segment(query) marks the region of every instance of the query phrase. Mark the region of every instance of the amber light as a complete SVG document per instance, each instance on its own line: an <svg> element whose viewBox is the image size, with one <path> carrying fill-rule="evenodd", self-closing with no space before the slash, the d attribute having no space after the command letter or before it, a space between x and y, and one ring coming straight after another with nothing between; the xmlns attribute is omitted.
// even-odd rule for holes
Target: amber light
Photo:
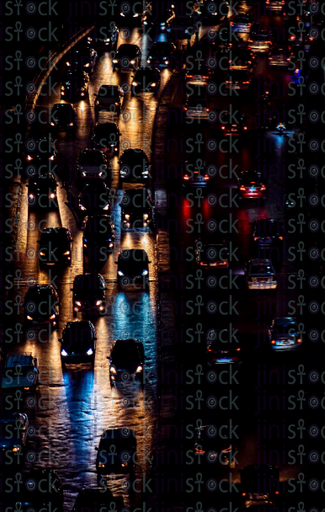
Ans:
<svg viewBox="0 0 325 512"><path fill-rule="evenodd" d="M297 340L297 343L301 343L302 341L299 337Z"/></svg>
<svg viewBox="0 0 325 512"><path fill-rule="evenodd" d="M273 345L275 345L275 340L272 340L271 343Z"/></svg>

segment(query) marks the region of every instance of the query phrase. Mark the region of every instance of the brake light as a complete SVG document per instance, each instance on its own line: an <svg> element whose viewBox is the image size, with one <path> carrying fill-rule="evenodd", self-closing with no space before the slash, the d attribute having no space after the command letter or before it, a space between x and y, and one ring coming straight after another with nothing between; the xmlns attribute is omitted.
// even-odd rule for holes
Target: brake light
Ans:
<svg viewBox="0 0 325 512"><path fill-rule="evenodd" d="M245 125L243 129L246 130L247 130L247 127Z"/></svg>
<svg viewBox="0 0 325 512"><path fill-rule="evenodd" d="M187 78L193 78L193 75L187 75Z"/></svg>
<svg viewBox="0 0 325 512"><path fill-rule="evenodd" d="M247 26L250 27L251 27L251 23L248 23Z"/></svg>
<svg viewBox="0 0 325 512"><path fill-rule="evenodd" d="M241 349L240 348L236 348L236 351L240 351Z"/></svg>
<svg viewBox="0 0 325 512"><path fill-rule="evenodd" d="M243 185L241 185L240 188L241 191L246 191L246 187Z"/></svg>
<svg viewBox="0 0 325 512"><path fill-rule="evenodd" d="M195 448L195 452L197 453L204 454L205 452L205 450L201 450L197 448Z"/></svg>
<svg viewBox="0 0 325 512"><path fill-rule="evenodd" d="M279 495L279 491L275 491L275 494L278 495Z"/></svg>
<svg viewBox="0 0 325 512"><path fill-rule="evenodd" d="M188 175L184 175L183 179L185 180L189 180L189 176Z"/></svg>
<svg viewBox="0 0 325 512"><path fill-rule="evenodd" d="M205 181L209 180L209 176L205 174L204 176L204 180L207 180Z"/></svg>
<svg viewBox="0 0 325 512"><path fill-rule="evenodd" d="M187 107L184 107L184 111L187 111Z"/></svg>
<svg viewBox="0 0 325 512"><path fill-rule="evenodd" d="M234 26L234 22L231 22L230 25L233 26Z"/></svg>
<svg viewBox="0 0 325 512"><path fill-rule="evenodd" d="M254 241L258 241L259 239L259 237L254 237Z"/></svg>
<svg viewBox="0 0 325 512"><path fill-rule="evenodd" d="M206 108L206 110L208 113L210 109L208 108Z"/></svg>
<svg viewBox="0 0 325 512"><path fill-rule="evenodd" d="M275 340L272 340L271 343L273 345L275 345Z"/></svg>
<svg viewBox="0 0 325 512"><path fill-rule="evenodd" d="M244 81L243 84L249 84L251 82L247 81Z"/></svg>
<svg viewBox="0 0 325 512"><path fill-rule="evenodd" d="M208 350L208 352L212 352L213 351L210 347Z"/></svg>
<svg viewBox="0 0 325 512"><path fill-rule="evenodd" d="M210 77L208 76L202 76L202 79L208 79Z"/></svg>
<svg viewBox="0 0 325 512"><path fill-rule="evenodd" d="M231 452L232 447L231 446L228 448L220 451L223 453L227 453Z"/></svg>
<svg viewBox="0 0 325 512"><path fill-rule="evenodd" d="M267 190L266 189L266 186L264 185L262 185L260 190L263 191Z"/></svg>
<svg viewBox="0 0 325 512"><path fill-rule="evenodd" d="M246 494L244 491L242 494L243 497L247 495Z"/></svg>
<svg viewBox="0 0 325 512"><path fill-rule="evenodd" d="M279 236L279 238L278 236L279 240L283 240L283 236Z"/></svg>
<svg viewBox="0 0 325 512"><path fill-rule="evenodd" d="M292 34L290 37L290 40L294 40L295 38L294 34L293 36Z"/></svg>
<svg viewBox="0 0 325 512"><path fill-rule="evenodd" d="M301 343L302 341L299 337L297 340L297 343Z"/></svg>
<svg viewBox="0 0 325 512"><path fill-rule="evenodd" d="M224 126L222 126L221 129L224 130L227 128Z"/></svg>

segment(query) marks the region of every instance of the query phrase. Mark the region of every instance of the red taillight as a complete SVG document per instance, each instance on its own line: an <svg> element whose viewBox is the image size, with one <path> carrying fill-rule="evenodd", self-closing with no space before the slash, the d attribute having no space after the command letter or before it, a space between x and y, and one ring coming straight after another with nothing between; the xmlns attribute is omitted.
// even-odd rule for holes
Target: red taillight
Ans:
<svg viewBox="0 0 325 512"><path fill-rule="evenodd" d="M297 340L297 343L301 343L302 341L299 337Z"/></svg>
<svg viewBox="0 0 325 512"><path fill-rule="evenodd" d="M261 191L265 191L266 190L266 186L264 185L262 185L260 189Z"/></svg>
<svg viewBox="0 0 325 512"><path fill-rule="evenodd" d="M247 130L247 127L245 125L243 129L246 130Z"/></svg>
<svg viewBox="0 0 325 512"><path fill-rule="evenodd" d="M243 84L249 84L251 82L247 81L244 81Z"/></svg>
<svg viewBox="0 0 325 512"><path fill-rule="evenodd" d="M232 446L231 446L228 448L220 451L223 453L227 453L231 452L232 448Z"/></svg>
<svg viewBox="0 0 325 512"><path fill-rule="evenodd" d="M283 236L279 236L278 239L282 241L283 240Z"/></svg>
<svg viewBox="0 0 325 512"><path fill-rule="evenodd" d="M246 187L243 185L241 185L240 188L241 191L246 191Z"/></svg>
<svg viewBox="0 0 325 512"><path fill-rule="evenodd" d="M224 126L222 126L221 129L224 130L227 128Z"/></svg>
<svg viewBox="0 0 325 512"><path fill-rule="evenodd" d="M259 239L259 237L254 237L254 241L258 241Z"/></svg>
<svg viewBox="0 0 325 512"><path fill-rule="evenodd" d="M210 109L208 108L206 108L206 110L208 113Z"/></svg>
<svg viewBox="0 0 325 512"><path fill-rule="evenodd" d="M213 351L210 347L210 349L208 349L208 352L212 352Z"/></svg>
<svg viewBox="0 0 325 512"><path fill-rule="evenodd" d="M295 38L294 34L293 36L292 34L290 37L290 40L294 40Z"/></svg>
<svg viewBox="0 0 325 512"><path fill-rule="evenodd" d="M230 25L233 26L234 26L234 22L231 22Z"/></svg>
<svg viewBox="0 0 325 512"><path fill-rule="evenodd" d="M253 42L253 40L249 39L248 42Z"/></svg>
<svg viewBox="0 0 325 512"><path fill-rule="evenodd" d="M242 494L243 497L247 495L246 494L245 492L243 493Z"/></svg>
<svg viewBox="0 0 325 512"><path fill-rule="evenodd" d="M209 180L209 176L207 175L205 175L204 178L204 180Z"/></svg>
<svg viewBox="0 0 325 512"><path fill-rule="evenodd" d="M279 495L279 491L275 491L275 494L278 495Z"/></svg>
<svg viewBox="0 0 325 512"><path fill-rule="evenodd" d="M202 76L202 79L208 79L210 77L208 76Z"/></svg>
<svg viewBox="0 0 325 512"><path fill-rule="evenodd" d="M189 176L188 175L184 175L183 179L185 180L189 180Z"/></svg>
<svg viewBox="0 0 325 512"><path fill-rule="evenodd" d="M273 345L275 345L276 341L275 343L275 340L272 340L271 343Z"/></svg>
<svg viewBox="0 0 325 512"><path fill-rule="evenodd" d="M184 111L187 111L187 107L184 107Z"/></svg>
<svg viewBox="0 0 325 512"><path fill-rule="evenodd" d="M193 75L187 75L187 78L193 78Z"/></svg>
<svg viewBox="0 0 325 512"><path fill-rule="evenodd" d="M230 81L226 81L225 83L232 83Z"/></svg>
<svg viewBox="0 0 325 512"><path fill-rule="evenodd" d="M250 27L251 27L251 23L248 23L247 26Z"/></svg>
<svg viewBox="0 0 325 512"><path fill-rule="evenodd" d="M201 450L197 448L195 448L195 452L200 454L204 454L206 452L203 450Z"/></svg>
<svg viewBox="0 0 325 512"><path fill-rule="evenodd" d="M236 348L236 351L240 351L241 349L240 348Z"/></svg>

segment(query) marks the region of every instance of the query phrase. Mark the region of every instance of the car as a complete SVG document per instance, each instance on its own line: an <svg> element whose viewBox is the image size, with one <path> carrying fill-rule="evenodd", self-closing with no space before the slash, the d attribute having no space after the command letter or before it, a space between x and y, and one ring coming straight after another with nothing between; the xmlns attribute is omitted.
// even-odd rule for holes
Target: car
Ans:
<svg viewBox="0 0 325 512"><path fill-rule="evenodd" d="M104 37L97 37L87 36L87 44L92 47L96 49L97 52L107 52L111 50L116 48L118 40L119 30L116 25L114 21L110 21L109 27L105 27L105 31L103 26L99 32Z"/></svg>
<svg viewBox="0 0 325 512"><path fill-rule="evenodd" d="M254 53L266 53L270 51L272 47L272 35L269 30L262 29L258 28L255 32L252 31L248 40L248 50Z"/></svg>
<svg viewBox="0 0 325 512"><path fill-rule="evenodd" d="M72 363L85 363L90 362L93 366L95 357L96 345L96 333L94 325L90 321L82 320L80 321L68 322L65 327L62 333L62 338L58 339L61 344L61 360L63 367L67 364Z"/></svg>
<svg viewBox="0 0 325 512"><path fill-rule="evenodd" d="M95 68L97 61L97 53L94 49L89 47L87 44L79 43L73 48L68 52L66 64L67 71L74 73L83 71L92 74Z"/></svg>
<svg viewBox="0 0 325 512"><path fill-rule="evenodd" d="M246 509L252 506L260 506L267 505L276 506L279 493L279 469L271 465L265 464L251 464L240 470L241 480L240 484L241 492L241 502L242 508Z"/></svg>
<svg viewBox="0 0 325 512"><path fill-rule="evenodd" d="M203 23L205 22L210 25L210 24L215 25L223 15L222 13L228 12L228 2L225 1L218 3L214 0L201 0L200 2L196 2L197 7L197 11L200 15L200 19Z"/></svg>
<svg viewBox="0 0 325 512"><path fill-rule="evenodd" d="M218 426L210 424L211 425L202 425L199 427L195 428L194 447L195 461L196 459L200 465L203 462L210 464L216 464L233 468L235 467L235 456L233 455L236 451L233 446L233 440L227 437L227 428L222 428L228 426L222 425Z"/></svg>
<svg viewBox="0 0 325 512"><path fill-rule="evenodd" d="M58 151L56 147L55 142L51 137L44 137L39 139L34 140L34 139L27 141L26 146L26 158L27 162L32 162L36 164L46 164L49 162L54 162L57 157Z"/></svg>
<svg viewBox="0 0 325 512"><path fill-rule="evenodd" d="M75 99L80 100L85 100L88 96L89 81L90 79L88 73L83 71L75 71L73 72L67 72L62 82L60 89L60 96L61 100L71 101Z"/></svg>
<svg viewBox="0 0 325 512"><path fill-rule="evenodd" d="M108 166L106 158L104 152L98 149L94 149L86 148L80 155L77 164L78 178L82 180L100 178L104 180L108 177Z"/></svg>
<svg viewBox="0 0 325 512"><path fill-rule="evenodd" d="M6 466L18 463L19 465L22 461L21 458L27 442L28 434L29 420L27 414L18 412L14 412L0 411L0 441L1 453L0 455L1 459L0 461L3 468Z"/></svg>
<svg viewBox="0 0 325 512"><path fill-rule="evenodd" d="M182 167L182 186L186 188L192 187L207 188L210 178L207 172L207 167L206 162L199 158L197 159L189 160L185 161Z"/></svg>
<svg viewBox="0 0 325 512"><path fill-rule="evenodd" d="M149 31L151 27L156 29L156 34L165 33L169 28L171 23L175 16L175 13L171 13L170 10L166 9L165 6L154 4L148 2L146 8L142 14L142 31Z"/></svg>
<svg viewBox="0 0 325 512"><path fill-rule="evenodd" d="M292 25L288 27L288 44L292 47L298 48L302 47L304 43L305 31L305 30L302 31L299 25L299 21L298 24Z"/></svg>
<svg viewBox="0 0 325 512"><path fill-rule="evenodd" d="M195 24L196 20L194 16L188 15L180 15L176 14L169 25L168 29L169 37L174 42L178 41L182 43L185 39L188 45L189 40L190 41L195 30Z"/></svg>
<svg viewBox="0 0 325 512"><path fill-rule="evenodd" d="M294 58L294 57L291 46L285 45L281 45L273 48L270 52L268 58L268 63L269 67L275 66L280 68L283 67L289 67L291 62Z"/></svg>
<svg viewBox="0 0 325 512"><path fill-rule="evenodd" d="M281 351L291 351L300 349L302 345L302 333L298 331L297 321L295 317L279 317L274 319L273 319L270 327L268 331L269 342L271 350L276 352Z"/></svg>
<svg viewBox="0 0 325 512"><path fill-rule="evenodd" d="M174 44L170 42L164 41L159 41L152 44L147 57L147 63L150 67L167 68L174 69L176 66L176 59L175 54L176 48Z"/></svg>
<svg viewBox="0 0 325 512"><path fill-rule="evenodd" d="M277 279L276 272L270 259L255 258L249 260L245 268L245 279L248 290L277 290Z"/></svg>
<svg viewBox="0 0 325 512"><path fill-rule="evenodd" d="M285 0L266 0L266 9L277 13L281 13L285 7Z"/></svg>
<svg viewBox="0 0 325 512"><path fill-rule="evenodd" d="M73 507L72 512L93 512L102 512L110 510L120 510L121 507L117 508L121 501L119 498L115 498L110 490L107 486L103 487L95 486L91 486L89 487L83 487L79 492L77 496Z"/></svg>
<svg viewBox="0 0 325 512"><path fill-rule="evenodd" d="M149 289L149 264L152 261L149 261L147 253L141 249L126 249L119 252L118 259L115 263L117 264L117 269L118 289L124 288L122 289L132 288L137 290L142 289Z"/></svg>
<svg viewBox="0 0 325 512"><path fill-rule="evenodd" d="M150 191L145 188L132 188L134 189L125 190L120 204L121 208L122 224L122 229L139 228L145 228L152 224L153 220L154 203Z"/></svg>
<svg viewBox="0 0 325 512"><path fill-rule="evenodd" d="M45 173L38 176L33 177L29 178L29 181L27 186L28 190L27 199L29 208L40 208L45 209L58 208L57 193L57 181L52 173Z"/></svg>
<svg viewBox="0 0 325 512"><path fill-rule="evenodd" d="M93 215L87 217L85 224L85 228L83 234L83 247L84 251L88 250L89 253L93 249L99 249L112 252L114 248L115 238L115 227L111 217L107 215Z"/></svg>
<svg viewBox="0 0 325 512"><path fill-rule="evenodd" d="M212 78L212 72L209 66L196 64L194 66L192 63L185 66L185 84L200 84L206 86Z"/></svg>
<svg viewBox="0 0 325 512"><path fill-rule="evenodd" d="M140 65L141 59L141 51L138 45L132 44L123 44L119 46L113 59L113 72L117 69L124 71L131 69L137 70Z"/></svg>
<svg viewBox="0 0 325 512"><path fill-rule="evenodd" d="M93 312L97 314L103 314L105 311L105 292L107 288L103 277L101 274L93 273L86 273L75 276L72 289L73 295L73 314L75 318L78 312Z"/></svg>
<svg viewBox="0 0 325 512"><path fill-rule="evenodd" d="M240 366L241 362L241 343L238 335L231 333L232 338L229 342L229 329L216 329L210 330L210 334L207 338L206 353L206 363L208 368L214 367L218 369L218 366L227 364L228 365Z"/></svg>
<svg viewBox="0 0 325 512"><path fill-rule="evenodd" d="M157 96L159 91L160 85L160 71L156 68L142 67L137 70L135 75L133 76L131 92L132 95L137 95L141 93L148 92L152 92Z"/></svg>
<svg viewBox="0 0 325 512"><path fill-rule="evenodd" d="M111 153L113 157L119 150L119 138L121 134L116 123L110 122L98 122L94 128L91 134L91 144L93 149L99 149L104 152Z"/></svg>
<svg viewBox="0 0 325 512"><path fill-rule="evenodd" d="M110 380L111 386L115 381L120 381L124 382L138 380L143 384L144 364L144 348L142 343L139 339L118 339L114 341L109 358L110 364Z"/></svg>
<svg viewBox="0 0 325 512"><path fill-rule="evenodd" d="M51 113L51 117L50 126L51 131L70 131L74 132L76 128L77 116L76 110L71 103L55 103L52 108Z"/></svg>
<svg viewBox="0 0 325 512"><path fill-rule="evenodd" d="M103 84L105 85L101 85L97 95L95 99L95 109L97 114L101 111L107 111L111 113L119 114L121 108L122 102L122 98L124 94L123 90L120 86L116 85L107 85Z"/></svg>
<svg viewBox="0 0 325 512"><path fill-rule="evenodd" d="M138 148L128 149L124 151L119 161L119 178L121 182L134 182L139 183L141 182L148 183L151 178L151 165L148 158L146 154L143 150Z"/></svg>
<svg viewBox="0 0 325 512"><path fill-rule="evenodd" d="M78 201L79 211L82 218L88 215L101 214L110 214L110 201L111 197L109 188L108 188L103 180L99 179L93 179L85 183L82 192L78 196Z"/></svg>
<svg viewBox="0 0 325 512"><path fill-rule="evenodd" d="M19 353L9 353L7 356L3 370L1 385L2 392L7 393L11 393L17 391L24 393L34 392L38 382L38 377L37 358L34 358L31 354Z"/></svg>
<svg viewBox="0 0 325 512"><path fill-rule="evenodd" d="M119 18L117 22L120 27L131 26L136 26L141 27L142 16L144 10L142 1L132 2L121 2L119 9Z"/></svg>
<svg viewBox="0 0 325 512"><path fill-rule="evenodd" d="M277 221L272 218L265 218L263 219L258 219L252 223L251 239L253 246L254 252L261 252L263 255L263 251L268 251L274 249L282 249L283 241L283 227L281 221Z"/></svg>
<svg viewBox="0 0 325 512"><path fill-rule="evenodd" d="M252 25L254 19L252 15L245 13L240 13L230 18L230 28L232 32L246 33L250 33Z"/></svg>
<svg viewBox="0 0 325 512"><path fill-rule="evenodd" d="M255 170L245 170L240 173L238 180L238 189L240 198L245 199L264 199L266 192L266 186L261 176L261 173Z"/></svg>
<svg viewBox="0 0 325 512"><path fill-rule="evenodd" d="M59 316L59 299L58 294L53 285L42 285L38 284L29 288L25 296L24 302L25 320L25 324L29 325L40 324L51 324L54 328L58 328Z"/></svg>
<svg viewBox="0 0 325 512"><path fill-rule="evenodd" d="M239 48L229 50L229 60L228 58L229 66L229 70L244 70L251 71L253 67L254 63L256 57L253 52L248 49L243 49Z"/></svg>
<svg viewBox="0 0 325 512"><path fill-rule="evenodd" d="M137 444L135 431L125 427L123 428L115 428L105 430L102 435L98 447L96 447L97 452L96 467L98 476L101 480L105 476L109 476L113 472L117 474L133 473L136 454L136 450Z"/></svg>
<svg viewBox="0 0 325 512"><path fill-rule="evenodd" d="M204 120L209 120L209 113L210 109L207 94L205 97L201 97L189 96L186 99L184 109L185 114L185 118L189 119Z"/></svg>
<svg viewBox="0 0 325 512"><path fill-rule="evenodd" d="M226 111L223 111L219 118L222 124L221 128L223 131L225 136L240 136L243 132L247 131L248 128L246 123L247 117L245 113L239 111L235 116L231 115Z"/></svg>
<svg viewBox="0 0 325 512"><path fill-rule="evenodd" d="M54 266L60 264L71 265L72 252L71 249L72 239L70 231L66 228L60 227L54 227L50 228L46 228L41 232L40 239L38 242L40 247L39 252L39 258L40 266Z"/></svg>
<svg viewBox="0 0 325 512"><path fill-rule="evenodd" d="M227 78L225 82L225 86L226 90L248 90L251 85L252 76L251 72L247 70L243 70L233 69L228 73Z"/></svg>
<svg viewBox="0 0 325 512"><path fill-rule="evenodd" d="M8 510L19 510L23 512L28 512L32 510L37 511L44 509L50 511L63 512L63 488L62 483L56 472L51 469L44 469L36 470L32 468L19 472L19 477L12 479L12 483L11 492L5 491L2 498L8 499Z"/></svg>
<svg viewBox="0 0 325 512"><path fill-rule="evenodd" d="M199 268L204 269L218 268L219 269L229 269L229 251L224 242L216 243L214 240L198 238L195 242L195 258L196 264Z"/></svg>

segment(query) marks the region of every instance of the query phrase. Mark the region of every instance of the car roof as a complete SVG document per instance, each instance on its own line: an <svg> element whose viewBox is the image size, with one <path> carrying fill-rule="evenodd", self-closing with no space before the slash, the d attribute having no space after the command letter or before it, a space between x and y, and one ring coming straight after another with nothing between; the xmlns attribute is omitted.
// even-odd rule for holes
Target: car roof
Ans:
<svg viewBox="0 0 325 512"><path fill-rule="evenodd" d="M85 283L86 282L89 286L90 282L93 285L99 284L103 282L104 280L103 276L101 274L93 273L84 273L86 274L82 274L75 276L74 281L74 287L78 287Z"/></svg>
<svg viewBox="0 0 325 512"><path fill-rule="evenodd" d="M6 367L15 367L18 365L22 367L28 367L32 365L33 357L32 355L20 354L14 354L12 355L8 355L7 358L6 363Z"/></svg>
<svg viewBox="0 0 325 512"><path fill-rule="evenodd" d="M295 324L296 322L296 318L294 317L276 317L274 320L274 325L282 325L284 326L290 324Z"/></svg>
<svg viewBox="0 0 325 512"><path fill-rule="evenodd" d="M280 469L272 465L266 464L259 464L253 465L255 464L250 464L241 470L242 473L254 473L258 472L260 473L264 472L267 473L271 472L274 473L278 473Z"/></svg>
<svg viewBox="0 0 325 512"><path fill-rule="evenodd" d="M255 259L250 259L248 263L252 264L253 265L261 265L263 264L271 266L272 264L271 260L270 259L254 258Z"/></svg>
<svg viewBox="0 0 325 512"><path fill-rule="evenodd" d="M142 249L125 249L120 252L118 256L118 257L120 261L124 261L133 260L133 254L140 256L140 252L143 258L142 261L147 261L148 257L147 252Z"/></svg>
<svg viewBox="0 0 325 512"><path fill-rule="evenodd" d="M103 439L112 439L110 440L119 439L123 439L127 440L129 438L133 436L135 440L135 431L131 429L124 427L122 428L106 429L103 433L101 437L101 441Z"/></svg>
<svg viewBox="0 0 325 512"><path fill-rule="evenodd" d="M68 329L73 328L91 328L93 327L92 323L88 320L77 320L75 321L70 321L66 323L65 329L68 328Z"/></svg>
<svg viewBox="0 0 325 512"><path fill-rule="evenodd" d="M135 44L126 43L122 43L118 48L118 51L123 50L121 51L130 50L132 51L139 50L139 46Z"/></svg>

